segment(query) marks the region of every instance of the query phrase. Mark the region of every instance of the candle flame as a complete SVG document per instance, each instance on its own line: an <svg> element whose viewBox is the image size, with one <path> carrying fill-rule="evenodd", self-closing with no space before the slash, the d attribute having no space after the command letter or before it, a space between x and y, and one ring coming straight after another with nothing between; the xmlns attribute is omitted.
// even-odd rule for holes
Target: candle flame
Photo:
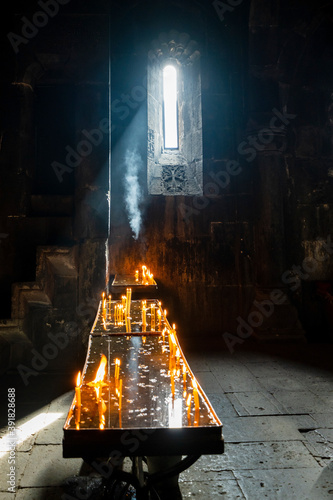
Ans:
<svg viewBox="0 0 333 500"><path fill-rule="evenodd" d="M197 389L198 386L197 385L196 379L193 379L192 381L192 385L194 389Z"/></svg>
<svg viewBox="0 0 333 500"><path fill-rule="evenodd" d="M104 378L106 372L106 368L107 360L106 356L103 354L97 371L96 374L95 378L93 382L94 383L102 382Z"/></svg>
<svg viewBox="0 0 333 500"><path fill-rule="evenodd" d="M187 398L186 403L187 407L189 407L191 403L192 396L190 393Z"/></svg>
<svg viewBox="0 0 333 500"><path fill-rule="evenodd" d="M77 376L76 385L78 387L80 386L81 382L81 372L79 371Z"/></svg>

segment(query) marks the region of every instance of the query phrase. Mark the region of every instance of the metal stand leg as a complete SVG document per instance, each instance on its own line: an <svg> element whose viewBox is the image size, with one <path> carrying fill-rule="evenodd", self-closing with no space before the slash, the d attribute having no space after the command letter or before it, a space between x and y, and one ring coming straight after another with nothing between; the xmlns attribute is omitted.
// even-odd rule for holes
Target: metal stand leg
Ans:
<svg viewBox="0 0 333 500"><path fill-rule="evenodd" d="M154 487L158 493L161 499L166 498L171 498L174 500L181 500L181 495L178 484L179 473L174 475L166 478L159 481L154 484ZM157 473L163 473L163 471L167 470L173 467L182 460L182 456L163 456L161 457L147 457L148 470L150 475Z"/></svg>
<svg viewBox="0 0 333 500"><path fill-rule="evenodd" d="M134 457L133 460L133 464L132 471L134 475L135 475L139 482L139 484L142 488L144 485L145 481L143 469L143 462L142 457Z"/></svg>
<svg viewBox="0 0 333 500"><path fill-rule="evenodd" d="M178 483L178 478L180 473L190 467L201 455L188 456L183 459L179 456L151 457L147 457L148 473L143 470L143 457L134 457L132 460L132 473L123 471L119 463L111 465L111 461L100 461L85 458L85 461L98 471L101 481L97 481L97 477L94 478L94 483L89 486L93 489L100 489L104 499L123 499L125 494L130 495L135 494L136 500L181 500L182 498ZM73 489L81 485L83 478L75 478L77 480L68 485ZM125 498L133 498L129 496Z"/></svg>

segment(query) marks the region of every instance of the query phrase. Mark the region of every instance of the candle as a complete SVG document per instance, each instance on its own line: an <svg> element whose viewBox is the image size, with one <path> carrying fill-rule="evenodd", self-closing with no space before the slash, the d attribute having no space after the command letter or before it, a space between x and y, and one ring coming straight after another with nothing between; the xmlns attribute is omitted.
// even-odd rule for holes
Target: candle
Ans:
<svg viewBox="0 0 333 500"><path fill-rule="evenodd" d="M119 411L121 411L122 405L122 379L120 379L119 384L118 394L119 400Z"/></svg>
<svg viewBox="0 0 333 500"><path fill-rule="evenodd" d="M186 391L186 367L184 363L183 366L182 370L183 374L183 390Z"/></svg>
<svg viewBox="0 0 333 500"><path fill-rule="evenodd" d="M145 278L146 270L147 270L146 266L142 266L142 281L143 285L145 282Z"/></svg>
<svg viewBox="0 0 333 500"><path fill-rule="evenodd" d="M76 429L79 429L80 424L81 408L81 394L80 389L81 379L81 375L80 370L78 373L75 390L75 419Z"/></svg>
<svg viewBox="0 0 333 500"><path fill-rule="evenodd" d="M162 317L161 310L159 309L157 309L158 323L158 331L161 331L161 315Z"/></svg>
<svg viewBox="0 0 333 500"><path fill-rule="evenodd" d="M102 431L105 427L105 418L104 414L106 410L106 405L102 397L101 396L98 400L99 421L99 427Z"/></svg>
<svg viewBox="0 0 333 500"><path fill-rule="evenodd" d="M170 358L170 369L174 369L175 365L175 359L176 341L174 335L171 331L169 334L169 340Z"/></svg>
<svg viewBox="0 0 333 500"><path fill-rule="evenodd" d="M191 402L192 396L193 395L189 394L186 401L187 409L187 413L188 425L191 425Z"/></svg>
<svg viewBox="0 0 333 500"><path fill-rule="evenodd" d="M177 370L179 373L180 375L180 351L178 347L177 346L176 355L175 353L176 359L176 364Z"/></svg>
<svg viewBox="0 0 333 500"><path fill-rule="evenodd" d="M116 389L118 389L119 377L120 363L120 359L116 358L115 361L115 385Z"/></svg>
<svg viewBox="0 0 333 500"><path fill-rule="evenodd" d="M142 331L145 332L146 330L146 300L142 301Z"/></svg>
<svg viewBox="0 0 333 500"><path fill-rule="evenodd" d="M153 303L151 303L151 331L155 331L155 304Z"/></svg>
<svg viewBox="0 0 333 500"><path fill-rule="evenodd" d="M122 316L122 311L127 309L127 296L123 295L122 297L122 301L120 305L121 313Z"/></svg>
<svg viewBox="0 0 333 500"><path fill-rule="evenodd" d="M118 304L115 303L114 308L114 321L115 325L117 325L118 319L117 314L118 316Z"/></svg>
<svg viewBox="0 0 333 500"><path fill-rule="evenodd" d="M126 315L127 317L130 316L131 304L131 298L132 290L131 288L127 288L126 305Z"/></svg>
<svg viewBox="0 0 333 500"><path fill-rule="evenodd" d="M193 390L193 395L195 407L196 412L198 409L199 411L199 399L197 387L197 383L195 379L194 378L192 382Z"/></svg>
<svg viewBox="0 0 333 500"><path fill-rule="evenodd" d="M171 334L169 334L169 369L170 373L172 372L173 368L173 344L171 336Z"/></svg>
<svg viewBox="0 0 333 500"><path fill-rule="evenodd" d="M110 321L111 319L111 295L109 295L109 302L108 306L109 316Z"/></svg>
<svg viewBox="0 0 333 500"><path fill-rule="evenodd" d="M174 377L174 370L172 370L171 375L171 386L172 396L174 399L175 394L175 390Z"/></svg>
<svg viewBox="0 0 333 500"><path fill-rule="evenodd" d="M80 391L81 377L81 373L79 370L76 382L75 391L76 400L76 404L77 406L81 406L81 395Z"/></svg>

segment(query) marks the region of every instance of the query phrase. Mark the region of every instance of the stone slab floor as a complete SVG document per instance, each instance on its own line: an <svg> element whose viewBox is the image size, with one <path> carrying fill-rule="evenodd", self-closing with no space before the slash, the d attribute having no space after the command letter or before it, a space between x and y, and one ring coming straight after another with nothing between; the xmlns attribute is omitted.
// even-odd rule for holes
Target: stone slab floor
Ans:
<svg viewBox="0 0 333 500"><path fill-rule="evenodd" d="M225 451L223 455L202 456L194 465L180 476L180 487L184 499L207 500L218 498L260 500L310 500L333 499L333 346L315 344L258 344L249 340L242 346L236 346L233 355L217 344L209 350L185 340L182 346L191 367L211 401L224 426ZM88 474L81 459L62 459L62 429L73 395L71 376L63 374L43 374L29 377L29 384L25 386L17 372L1 376L0 500L66 500L66 496L62 484L69 477ZM16 424L19 436L15 454L15 493L8 492L7 474L10 472L5 440L6 426L7 391L10 386L16 388ZM82 494L78 499L89 497Z"/></svg>

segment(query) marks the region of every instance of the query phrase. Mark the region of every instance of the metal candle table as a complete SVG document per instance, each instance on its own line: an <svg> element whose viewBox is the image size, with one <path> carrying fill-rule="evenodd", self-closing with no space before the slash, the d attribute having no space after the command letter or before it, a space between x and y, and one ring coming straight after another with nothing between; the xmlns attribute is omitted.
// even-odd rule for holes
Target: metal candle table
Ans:
<svg viewBox="0 0 333 500"><path fill-rule="evenodd" d="M130 480L137 490L137 498L148 498L149 485L162 478L181 472L203 454L223 454L224 446L221 423L204 392L195 378L182 352L175 330L169 323L158 299L132 300L132 291L136 285L123 277L118 283L131 285L119 299L113 300L103 294L89 338L87 355L82 375L78 380L74 398L64 426L63 457L81 457L90 462L98 457L124 457L187 456L168 471L148 475L145 480L141 471L139 475L141 479Z"/></svg>

